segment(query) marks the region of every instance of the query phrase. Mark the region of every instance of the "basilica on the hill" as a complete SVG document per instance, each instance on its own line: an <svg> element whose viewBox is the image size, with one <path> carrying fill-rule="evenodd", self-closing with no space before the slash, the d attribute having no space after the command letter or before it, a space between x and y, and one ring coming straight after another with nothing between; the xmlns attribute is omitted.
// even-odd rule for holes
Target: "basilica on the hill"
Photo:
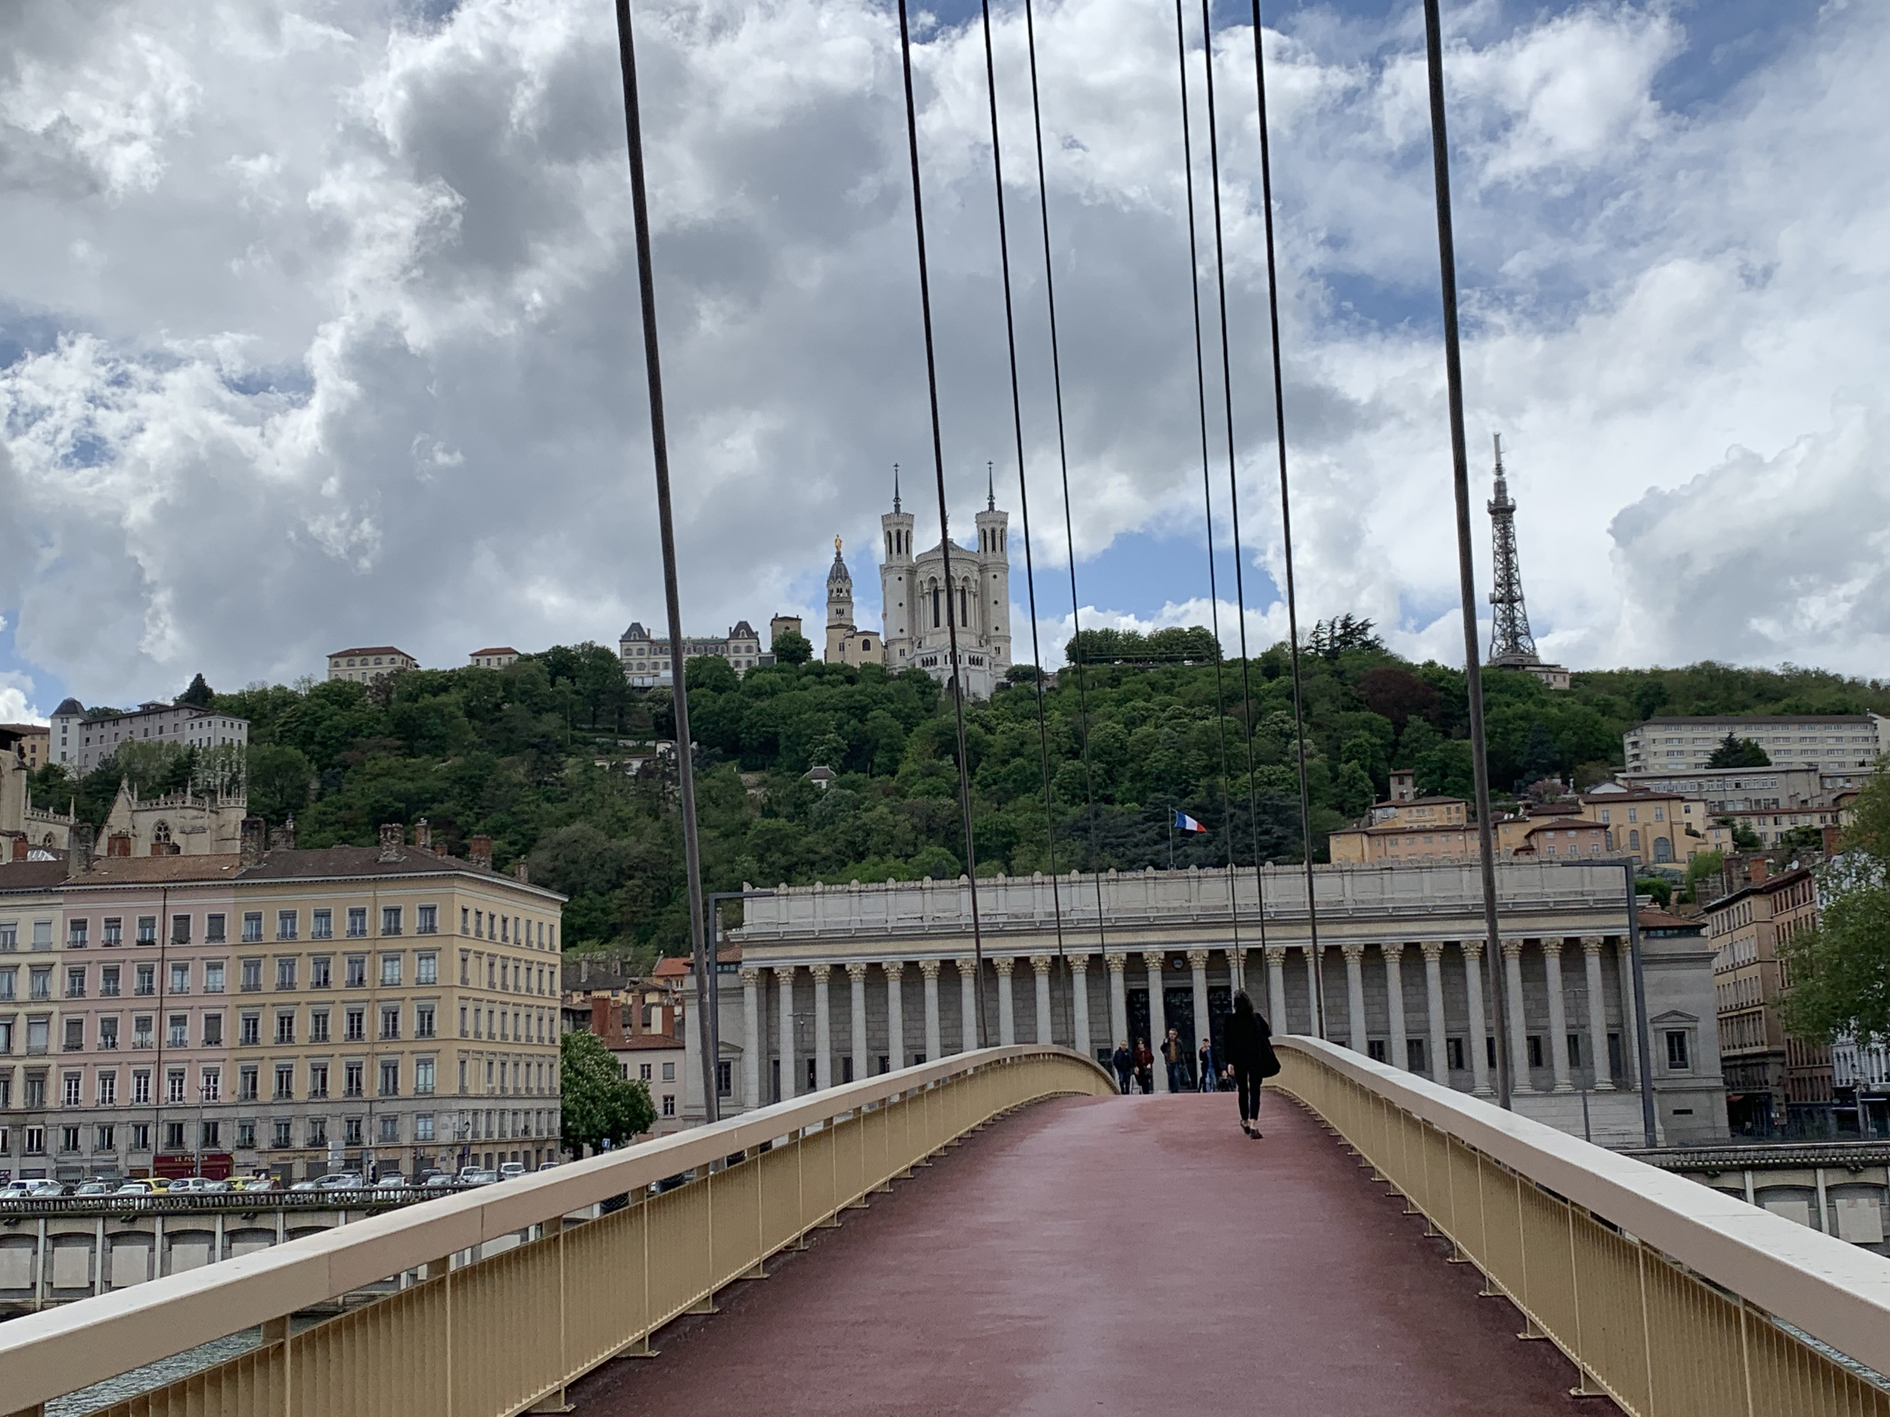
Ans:
<svg viewBox="0 0 1890 1417"><path fill-rule="evenodd" d="M903 512L895 475L893 509L882 517L882 632L860 628L855 621L852 580L836 537L834 561L827 579L826 662L851 664L880 663L895 671L915 667L948 684L952 673L949 621L956 621L960 679L968 696L988 699L1011 665L1007 513L996 508L994 491L988 492L987 508L976 515L977 546L951 545L951 572L946 576L944 542L914 553L914 515Z"/></svg>

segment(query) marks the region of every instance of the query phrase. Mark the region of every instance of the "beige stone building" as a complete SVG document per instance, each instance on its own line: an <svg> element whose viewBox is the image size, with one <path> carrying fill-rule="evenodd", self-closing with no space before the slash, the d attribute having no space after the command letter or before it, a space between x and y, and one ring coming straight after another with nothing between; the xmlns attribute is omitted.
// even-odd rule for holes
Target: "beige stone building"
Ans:
<svg viewBox="0 0 1890 1417"><path fill-rule="evenodd" d="M1684 867L1694 856L1707 851L1732 850L1731 831L1717 824L1704 801L1679 794L1630 789L1600 790L1579 796L1580 815L1608 830L1610 853L1628 857L1641 865Z"/></svg>
<svg viewBox="0 0 1890 1417"><path fill-rule="evenodd" d="M491 869L489 845L475 838L467 860L433 849L425 828L383 827L378 847L263 848L261 821L249 819L237 853L123 856L8 863L0 872L0 1044L0 1171L61 1177L268 1170L288 1180L346 1168L382 1172L549 1160L558 1146L558 987L560 895Z"/></svg>
<svg viewBox="0 0 1890 1417"><path fill-rule="evenodd" d="M17 723L13 724L0 724L0 745L10 744L18 757L30 771L39 769L51 760L49 755L51 731L48 725Z"/></svg>
<svg viewBox="0 0 1890 1417"><path fill-rule="evenodd" d="M1734 1132L1763 1137L1792 1120L1808 1120L1828 1114L1833 1100L1832 1058L1829 1047L1789 1037L1778 1004L1790 982L1780 947L1793 935L1817 923L1817 889L1810 869L1801 868L1773 876L1762 858L1747 862L1748 883L1705 906L1704 915L1715 951L1714 970L1719 1032L1731 1123Z"/></svg>
<svg viewBox="0 0 1890 1417"><path fill-rule="evenodd" d="M367 683L391 674L419 668L417 659L394 646L373 647L358 647L332 652L328 657L328 679Z"/></svg>
<svg viewBox="0 0 1890 1417"><path fill-rule="evenodd" d="M473 652L469 657L469 666L493 669L502 669L516 662L520 656L518 651L511 647L487 647Z"/></svg>

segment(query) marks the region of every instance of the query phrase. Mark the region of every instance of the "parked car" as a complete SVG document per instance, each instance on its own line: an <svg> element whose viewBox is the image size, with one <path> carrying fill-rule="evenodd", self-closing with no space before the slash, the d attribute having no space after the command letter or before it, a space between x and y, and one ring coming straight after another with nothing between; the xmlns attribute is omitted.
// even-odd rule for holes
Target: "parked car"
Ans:
<svg viewBox="0 0 1890 1417"><path fill-rule="evenodd" d="M128 1180L117 1188L112 1194L123 1196L133 1196L150 1195L154 1193L150 1182L145 1180Z"/></svg>
<svg viewBox="0 0 1890 1417"><path fill-rule="evenodd" d="M281 1187L276 1177L272 1175L236 1178L232 1183L233 1187L246 1193L257 1192L272 1192L279 1191Z"/></svg>
<svg viewBox="0 0 1890 1417"><path fill-rule="evenodd" d="M114 1188L110 1182L99 1180L92 1180L81 1184L72 1192L76 1196L102 1196L111 1194Z"/></svg>
<svg viewBox="0 0 1890 1417"><path fill-rule="evenodd" d="M316 1188L323 1190L348 1190L365 1188L366 1182L359 1173L350 1172L327 1173L316 1179Z"/></svg>
<svg viewBox="0 0 1890 1417"><path fill-rule="evenodd" d="M482 1173L484 1168L477 1165L467 1165L460 1168L457 1178L462 1182L468 1182L473 1177Z"/></svg>
<svg viewBox="0 0 1890 1417"><path fill-rule="evenodd" d="M25 1182L25 1197L32 1199L57 1198L66 1196L69 1192L69 1187L64 1183L51 1179L33 1179Z"/></svg>
<svg viewBox="0 0 1890 1417"><path fill-rule="evenodd" d="M461 1184L474 1186L492 1184L497 1183L501 1178L500 1174L495 1171L472 1168L469 1173L463 1170L460 1179Z"/></svg>
<svg viewBox="0 0 1890 1417"><path fill-rule="evenodd" d="M208 1179L198 1188L201 1192L222 1194L231 1192L236 1189L231 1181L227 1179Z"/></svg>
<svg viewBox="0 0 1890 1417"><path fill-rule="evenodd" d="M171 1178L166 1187L168 1193L174 1194L183 1193L201 1193L207 1190L211 1184L206 1178L195 1176Z"/></svg>
<svg viewBox="0 0 1890 1417"><path fill-rule="evenodd" d="M537 1168L540 1173L554 1169L559 1163L555 1160L548 1160L541 1163Z"/></svg>
<svg viewBox="0 0 1890 1417"><path fill-rule="evenodd" d="M394 1191L408 1189L410 1184L403 1175L397 1173L379 1178L374 1184L373 1190L381 1191Z"/></svg>
<svg viewBox="0 0 1890 1417"><path fill-rule="evenodd" d="M318 1180L312 1179L306 1179L290 1185L288 1189L292 1192L314 1192L322 1188Z"/></svg>
<svg viewBox="0 0 1890 1417"><path fill-rule="evenodd" d="M455 1182L452 1175L437 1168L430 1168L421 1173L416 1183L419 1187L434 1189L448 1188Z"/></svg>
<svg viewBox="0 0 1890 1417"><path fill-rule="evenodd" d="M505 1162L500 1165L498 1172L500 1179L505 1180L514 1179L527 1174L529 1168L524 1164L519 1162Z"/></svg>

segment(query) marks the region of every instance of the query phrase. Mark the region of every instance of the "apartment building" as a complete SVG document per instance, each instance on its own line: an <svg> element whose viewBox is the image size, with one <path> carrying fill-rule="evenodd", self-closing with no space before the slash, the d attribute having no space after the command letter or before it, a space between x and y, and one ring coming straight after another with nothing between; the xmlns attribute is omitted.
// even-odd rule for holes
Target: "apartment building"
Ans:
<svg viewBox="0 0 1890 1417"><path fill-rule="evenodd" d="M51 729L46 725L19 723L0 724L0 744L10 743L19 759L29 771L41 769L49 760Z"/></svg>
<svg viewBox="0 0 1890 1417"><path fill-rule="evenodd" d="M1728 1091L1729 1122L1735 1134L1763 1137L1790 1121L1827 1117L1833 1104L1833 1067L1830 1048L1788 1036L1778 1003L1790 980L1780 949L1793 935L1816 924L1816 886L1810 870L1803 867L1772 877L1762 859L1750 863L1750 883L1706 906L1704 913L1715 954L1715 987L1722 1065Z"/></svg>
<svg viewBox="0 0 1890 1417"><path fill-rule="evenodd" d="M79 700L68 697L52 713L47 757L80 775L89 771L131 741L167 743L200 749L247 744L248 721L194 705L148 701L131 710L87 710Z"/></svg>
<svg viewBox="0 0 1890 1417"><path fill-rule="evenodd" d="M667 636L655 636L639 622L633 622L619 638L619 653L626 677L631 685L641 687L667 686L671 684L670 642ZM772 661L772 657L763 658L759 637L747 621L743 620L733 626L726 637L684 638L683 659L706 656L725 658L741 678L749 668Z"/></svg>
<svg viewBox="0 0 1890 1417"><path fill-rule="evenodd" d="M1639 865L1683 867L1694 856L1706 851L1732 850L1732 832L1717 823L1705 802L1678 794L1607 786L1578 797L1580 816L1605 828L1609 852L1632 859Z"/></svg>
<svg viewBox="0 0 1890 1417"><path fill-rule="evenodd" d="M1868 768L1890 749L1890 719L1874 714L1856 715L1772 715L1653 718L1633 725L1623 733L1624 764L1629 775L1706 769L1709 757L1728 735L1757 743L1777 767L1816 765L1821 771L1835 773Z"/></svg>
<svg viewBox="0 0 1890 1417"><path fill-rule="evenodd" d="M519 650L509 647L488 647L473 652L469 657L469 666L493 669L503 669L516 662L520 658Z"/></svg>
<svg viewBox="0 0 1890 1417"><path fill-rule="evenodd" d="M476 838L470 861L433 850L423 823L409 843L401 826L383 826L379 846L262 850L262 823L249 819L240 853L5 862L0 876L0 1171L62 1178L268 1170L289 1181L344 1167L379 1174L513 1160L535 1165L554 1156L559 1132L557 1029L560 895L491 869L489 847Z"/></svg>

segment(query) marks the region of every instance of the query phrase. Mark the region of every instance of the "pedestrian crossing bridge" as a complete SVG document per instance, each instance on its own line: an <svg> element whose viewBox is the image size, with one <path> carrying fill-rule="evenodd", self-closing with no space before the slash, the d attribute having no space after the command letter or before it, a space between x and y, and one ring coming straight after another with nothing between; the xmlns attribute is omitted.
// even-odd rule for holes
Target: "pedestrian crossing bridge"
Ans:
<svg viewBox="0 0 1890 1417"><path fill-rule="evenodd" d="M0 1407L26 1413L105 1411L127 1417L462 1417L573 1410L606 1417L746 1411L793 1414L1090 1413L1138 1406L1327 1413L1512 1414L1573 1408L1574 1392L1637 1414L1890 1415L1890 1261L1421 1078L1312 1038L1286 1037L1263 1106L1261 1141L1240 1134L1231 1099L1213 1094L1122 1098L1097 1066L1068 1050L1033 1045L987 1049L863 1081L518 1181L433 1202L0 1325ZM110 1406L78 1390L250 1328L258 1340L244 1352ZM376 1287L384 1294L306 1328L292 1317Z"/></svg>

